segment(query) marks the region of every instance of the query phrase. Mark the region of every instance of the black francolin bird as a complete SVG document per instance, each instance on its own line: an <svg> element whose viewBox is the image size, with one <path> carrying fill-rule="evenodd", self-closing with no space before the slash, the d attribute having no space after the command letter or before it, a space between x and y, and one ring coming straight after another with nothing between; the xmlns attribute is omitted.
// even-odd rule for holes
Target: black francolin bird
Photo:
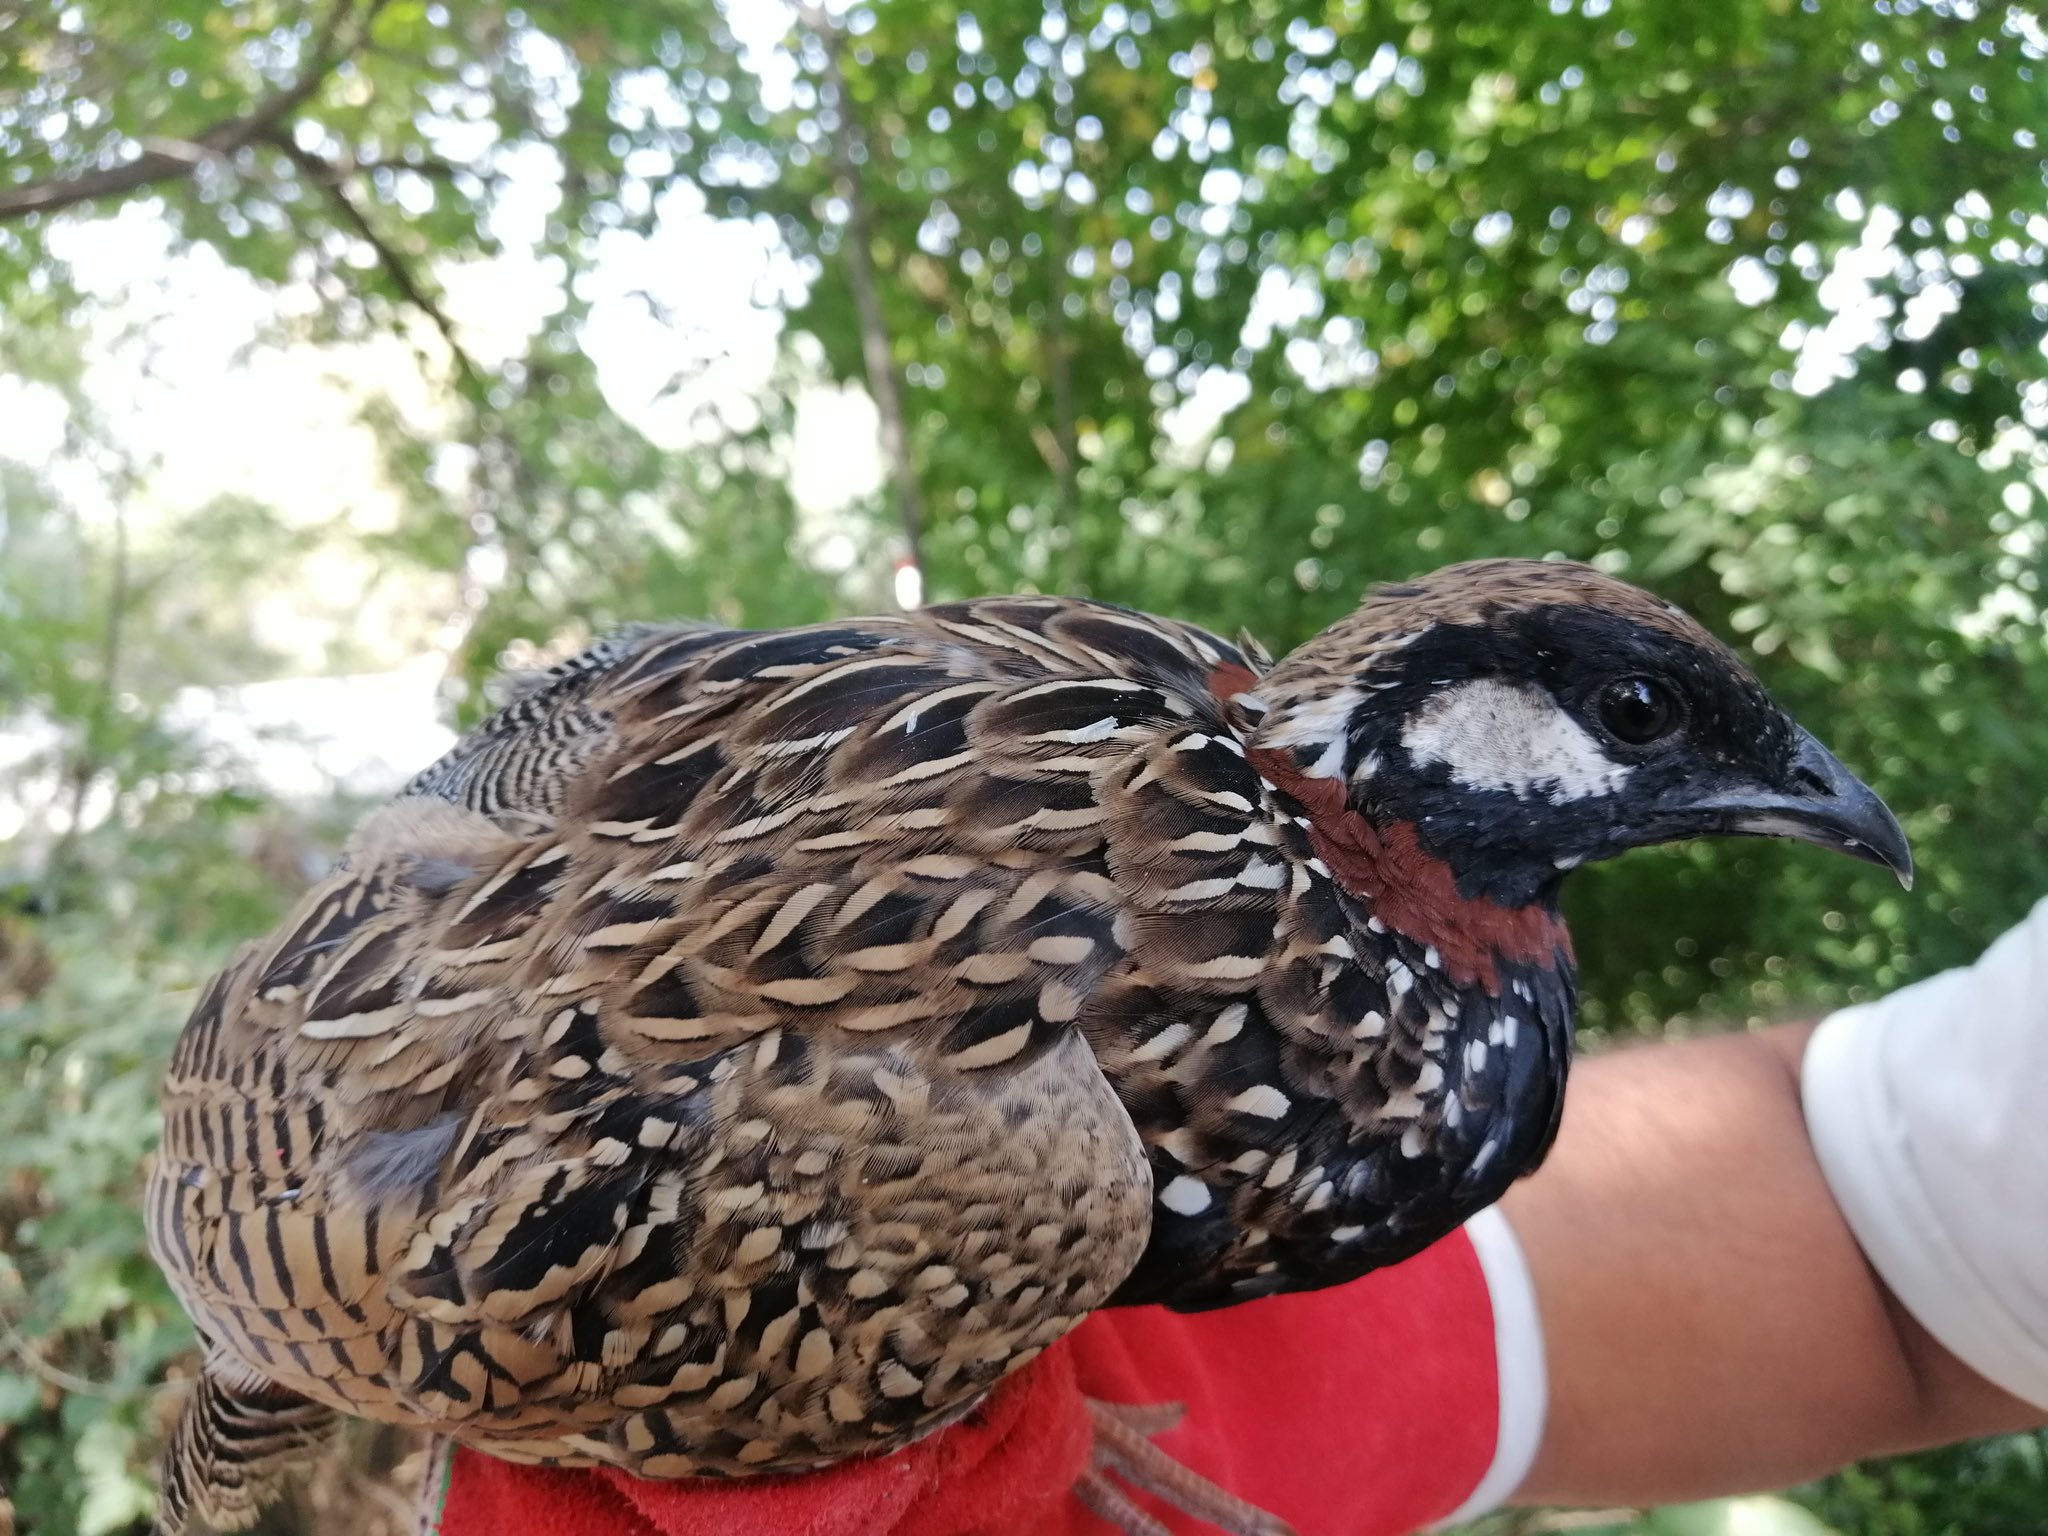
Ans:
<svg viewBox="0 0 2048 1536"><path fill-rule="evenodd" d="M1196 627L1084 600L1000 597L775 633L654 625L619 634L540 678L358 829L339 868L209 986L175 1050L149 1198L151 1246L206 1339L205 1370L165 1461L161 1527L244 1525L337 1411L427 1428L513 1460L613 1464L653 1478L791 1471L898 1447L953 1419L1096 1308L1130 1302L1201 1308L1346 1281L1442 1238L1538 1163L1555 1131L1572 1043L1575 972L1556 898L1567 870L1636 846L1721 832L1796 837L1910 872L1902 831L1878 799L1773 703L1734 654L1665 602L1579 565L1495 560L1376 590L1361 610L1270 667Z"/></svg>

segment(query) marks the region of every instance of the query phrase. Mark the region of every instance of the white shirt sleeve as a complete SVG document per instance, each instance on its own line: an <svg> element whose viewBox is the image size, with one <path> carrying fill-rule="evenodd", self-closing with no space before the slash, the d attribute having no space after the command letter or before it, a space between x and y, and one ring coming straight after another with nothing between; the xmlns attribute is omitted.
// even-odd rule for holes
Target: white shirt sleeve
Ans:
<svg viewBox="0 0 2048 1536"><path fill-rule="evenodd" d="M1947 1349L1981 1375L2025 1401L2048 1408L2048 899L1970 965L1830 1016L1815 1033L1802 1067L1802 1094L1810 1135L1827 1181L1865 1254L1902 1304Z"/></svg>
<svg viewBox="0 0 2048 1536"><path fill-rule="evenodd" d="M1542 1332L1533 1282L1512 1227L1497 1207L1487 1209L1464 1225L1481 1267L1491 1303L1498 1382L1498 1415L1495 1452L1486 1474L1463 1503L1435 1528L1473 1521L1505 1504L1526 1478L1540 1446L1547 1405L1547 1375Z"/></svg>

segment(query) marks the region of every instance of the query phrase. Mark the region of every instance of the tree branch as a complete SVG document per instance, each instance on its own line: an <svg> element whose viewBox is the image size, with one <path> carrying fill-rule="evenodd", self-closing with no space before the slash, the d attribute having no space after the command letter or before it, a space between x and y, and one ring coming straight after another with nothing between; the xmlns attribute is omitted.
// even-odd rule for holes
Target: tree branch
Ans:
<svg viewBox="0 0 2048 1536"><path fill-rule="evenodd" d="M345 183L352 172L300 147L283 128L273 128L263 138L291 161L307 184L319 188L331 200L344 223L371 248L390 283L402 300L427 318L441 335L466 385L481 404L487 386L482 371L463 345L453 322L434 295L430 294L414 273L408 260L380 234L364 209L352 198Z"/></svg>
<svg viewBox="0 0 2048 1536"><path fill-rule="evenodd" d="M118 494L112 501L113 540L109 561L109 585L97 659L97 689L83 723L84 730L76 757L67 765L69 800L67 823L50 851L44 871L44 884L53 904L63 901L84 832L84 815L92 790L113 756L110 739L119 709L119 676L125 627L131 598L131 577L127 496Z"/></svg>
<svg viewBox="0 0 2048 1536"><path fill-rule="evenodd" d="M1079 451L1073 368L1074 349L1066 312L1070 260L1074 246L1071 214L1063 185L1053 205L1047 254L1049 296L1045 340L1054 416L1054 453L1049 454L1057 481L1058 513L1056 524L1066 536L1058 557L1063 591L1075 596L1081 575L1081 522L1078 477Z"/></svg>
<svg viewBox="0 0 2048 1536"><path fill-rule="evenodd" d="M68 1372L44 1359L32 1341L22 1333L4 1312L0 1312L0 1342L15 1359L34 1376L61 1392L104 1399L123 1395L108 1384L90 1381Z"/></svg>
<svg viewBox="0 0 2048 1536"><path fill-rule="evenodd" d="M329 162L331 173L336 180L345 180L356 175L373 175L380 172L409 172L430 180L453 183L464 175L473 175L480 181L489 183L499 179L490 172L459 164L438 156L426 156L418 159L384 158L357 159L352 157L344 162Z"/></svg>
<svg viewBox="0 0 2048 1536"><path fill-rule="evenodd" d="M284 121L317 92L336 68L362 46L374 21L390 0L368 0L359 10L354 0L339 0L325 24L318 31L307 63L297 80L268 97L244 114L225 119L183 141L145 133L138 138L143 151L137 158L117 166L0 189L0 222L127 193L158 182L186 179L201 162L222 159L280 129Z"/></svg>
<svg viewBox="0 0 2048 1536"><path fill-rule="evenodd" d="M1051 442L1038 438L1039 449L1056 475L1055 529L1063 535L1056 564L1061 591L1078 596L1082 570L1078 427L1074 379L1075 347L1066 312L1071 264L1076 247L1075 214L1068 198L1065 173L1050 205L1044 261L1048 295L1043 351L1053 410ZM1077 143L1074 131L1074 86L1061 61L1064 55L1054 49L1050 92L1056 128L1071 147Z"/></svg>
<svg viewBox="0 0 2048 1536"><path fill-rule="evenodd" d="M866 382L880 417L880 433L909 559L921 572L924 510L910 443L901 373L896 365L876 277L869 210L861 185L861 166L855 150L862 143L841 63L841 36L835 24L819 9L807 6L801 14L805 25L817 35L825 56L825 77L832 90L838 120L831 132L833 157L848 210L846 249L848 275L861 335Z"/></svg>
<svg viewBox="0 0 2048 1536"><path fill-rule="evenodd" d="M404 302L425 316L441 335L462 378L462 391L474 414L476 456L471 477L472 515L488 521L503 545L511 568L527 564L527 540L514 523L498 513L502 503L538 510L548 502L547 488L539 481L499 408L490 401L490 380L463 345L452 319L416 274L407 258L377 230L367 211L351 194L347 184L364 167L332 163L298 145L281 127L268 134L267 140L291 161L303 181L321 190L332 201L343 223L370 246L392 287Z"/></svg>

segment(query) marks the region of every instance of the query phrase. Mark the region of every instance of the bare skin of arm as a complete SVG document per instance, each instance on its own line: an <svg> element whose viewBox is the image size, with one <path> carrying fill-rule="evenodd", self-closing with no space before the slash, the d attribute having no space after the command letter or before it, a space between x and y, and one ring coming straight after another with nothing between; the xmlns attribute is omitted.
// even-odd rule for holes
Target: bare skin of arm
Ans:
<svg viewBox="0 0 2048 1536"><path fill-rule="evenodd" d="M2048 1415L1992 1386L1947 1352L1899 1306L1867 1263L1837 1209L1807 1139L1797 1083L1809 1025L1610 1053L1576 1069L1559 1139L1547 1163L1502 1202L1534 1277L1545 1337L1550 1400L1543 1444L1517 1504L1670 1502L1789 1485L1857 1459L2042 1424Z"/></svg>

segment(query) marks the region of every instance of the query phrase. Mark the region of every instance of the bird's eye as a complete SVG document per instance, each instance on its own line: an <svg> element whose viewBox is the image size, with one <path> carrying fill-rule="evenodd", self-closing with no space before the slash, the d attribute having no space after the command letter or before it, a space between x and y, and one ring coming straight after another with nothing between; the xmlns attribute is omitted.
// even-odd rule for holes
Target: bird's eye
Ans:
<svg viewBox="0 0 2048 1536"><path fill-rule="evenodd" d="M1597 699L1597 712L1601 726L1617 740L1630 745L1646 745L1668 735L1680 722L1680 709L1671 691L1661 683L1643 677L1630 677L1611 682L1602 689Z"/></svg>

